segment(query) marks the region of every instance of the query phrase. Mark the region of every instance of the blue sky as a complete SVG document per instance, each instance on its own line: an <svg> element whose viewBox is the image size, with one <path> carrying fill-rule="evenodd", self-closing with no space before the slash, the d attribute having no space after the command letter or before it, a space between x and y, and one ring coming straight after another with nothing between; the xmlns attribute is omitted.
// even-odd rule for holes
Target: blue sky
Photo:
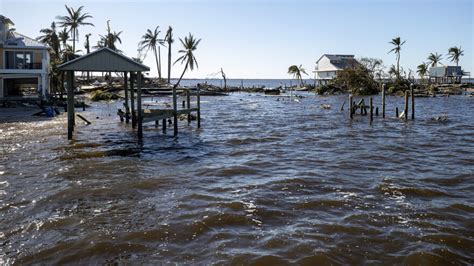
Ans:
<svg viewBox="0 0 474 266"><path fill-rule="evenodd" d="M129 56L137 56L137 45L147 28L153 28L158 25L164 33L169 24L174 28L175 38L185 36L189 31L202 40L196 52L199 69L186 74L185 78L205 78L223 68L229 78L288 78L287 69L290 64L302 64L309 72L314 69L316 60L324 53L354 54L358 57L372 57L381 58L387 67L395 63L395 55L386 53L392 48L388 42L394 37L399 36L407 42L402 48L401 67L415 70L417 65L425 61L430 52L444 54L443 64L449 63L446 55L449 47L460 46L465 51L460 63L465 70L474 72L473 25L474 4L472 0L428 1L402 1L374 0L352 1L348 0L318 1L276 0L237 1L225 0L126 1L118 0L80 1L0 0L0 14L12 19L18 32L33 37L39 36L39 30L49 26L56 16L66 14L64 4L75 7L85 6L84 10L94 17L91 21L96 27L80 27L80 38L77 47L83 50L84 37L85 33L92 33L91 41L96 44L99 34L105 34L107 20L111 20L113 30L122 32L122 44L118 47ZM152 68L151 76L156 76L156 66L150 53L144 63ZM172 76L177 77L183 71L179 63L173 67ZM173 58L177 58L178 41L173 49ZM162 57L167 58L163 49Z"/></svg>

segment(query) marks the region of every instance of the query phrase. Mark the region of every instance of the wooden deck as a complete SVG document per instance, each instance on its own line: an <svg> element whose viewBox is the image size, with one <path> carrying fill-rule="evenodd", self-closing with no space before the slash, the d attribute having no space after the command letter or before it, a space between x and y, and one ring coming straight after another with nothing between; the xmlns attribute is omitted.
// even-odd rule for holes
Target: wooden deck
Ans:
<svg viewBox="0 0 474 266"><path fill-rule="evenodd" d="M147 110L143 110L143 114L142 115L143 119L143 123L145 123L157 121L164 119L173 118L175 113L173 109L145 109ZM181 109L176 111L176 115L186 114L188 115L199 110L198 108L192 108L188 109Z"/></svg>

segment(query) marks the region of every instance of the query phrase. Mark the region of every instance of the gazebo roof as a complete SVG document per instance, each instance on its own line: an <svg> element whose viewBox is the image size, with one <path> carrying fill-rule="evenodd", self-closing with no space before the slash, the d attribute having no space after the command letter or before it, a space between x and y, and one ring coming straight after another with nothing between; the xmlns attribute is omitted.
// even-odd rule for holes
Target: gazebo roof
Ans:
<svg viewBox="0 0 474 266"><path fill-rule="evenodd" d="M109 72L135 72L148 71L151 69L147 66L137 62L132 59L121 54L108 48L102 48L93 52L80 57L62 64L58 66L58 70L69 71L86 71Z"/></svg>

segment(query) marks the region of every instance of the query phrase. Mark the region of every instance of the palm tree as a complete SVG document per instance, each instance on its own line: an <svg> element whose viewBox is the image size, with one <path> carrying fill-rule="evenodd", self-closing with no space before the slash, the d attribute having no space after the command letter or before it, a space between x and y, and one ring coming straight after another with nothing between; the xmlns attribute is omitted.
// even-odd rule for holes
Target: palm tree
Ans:
<svg viewBox="0 0 474 266"><path fill-rule="evenodd" d="M302 73L308 75L305 70L300 64L299 68L297 65L291 65L288 69L288 74L294 75L293 76L294 78L300 81L300 84L303 85L302 75L301 75Z"/></svg>
<svg viewBox="0 0 474 266"><path fill-rule="evenodd" d="M66 16L58 16L57 18L59 21L59 26L66 28L68 28L69 32L72 32L72 39L73 43L72 48L73 55L75 52L75 48L76 36L78 40L79 35L79 31L78 30L79 26L84 26L86 25L95 26L91 23L85 21L89 18L93 17L87 13L82 14L81 11L82 13L83 6L79 7L76 11L74 8L65 5L68 15Z"/></svg>
<svg viewBox="0 0 474 266"><path fill-rule="evenodd" d="M114 31L113 33L111 30L110 24L110 20L108 20L107 23L107 34L105 35L100 35L100 38L95 47L96 48L102 48L106 47L110 49L118 52L121 53L122 51L117 48L116 44L117 42L122 43L121 40L120 35L123 31L118 32L118 33Z"/></svg>
<svg viewBox="0 0 474 266"><path fill-rule="evenodd" d="M86 49L86 53L89 54L90 52L90 44L89 39L91 35L91 33L89 33L85 35L86 39L86 40L84 44L84 48ZM87 76L87 81L91 80L90 79L90 73L88 70L86 74Z"/></svg>
<svg viewBox="0 0 474 266"><path fill-rule="evenodd" d="M58 58L60 55L60 43L59 38L56 31L56 25L53 21L50 28L45 28L40 30L40 32L44 34L44 35L37 37L37 40L51 47L54 53L54 56Z"/></svg>
<svg viewBox="0 0 474 266"><path fill-rule="evenodd" d="M62 28L64 29L58 33L58 37L61 44L62 44L62 48L61 51L65 49L66 49L67 43L67 42L69 39L70 38L69 33L66 28Z"/></svg>
<svg viewBox="0 0 474 266"><path fill-rule="evenodd" d="M167 42L168 48L168 84L170 84L171 70L171 48L172 44L174 41L172 31L173 30L171 26L170 25L166 33L165 40Z"/></svg>
<svg viewBox="0 0 474 266"><path fill-rule="evenodd" d="M180 77L177 82L174 86L174 89L178 86L180 82L188 68L192 71L194 67L198 68L198 64L196 59L194 55L194 51L196 50L199 43L200 43L201 39L195 39L193 35L190 32L189 35L182 40L181 38L179 39L184 48L185 49L177 51L182 55L173 63L175 64L180 61L182 65L185 62L185 66L183 71Z"/></svg>
<svg viewBox="0 0 474 266"><path fill-rule="evenodd" d="M395 47L391 49L388 53L394 52L396 54L397 64L396 68L397 72L396 74L398 80L400 77L400 67L399 69L400 56L401 46L407 41L404 41L402 42L400 37L395 37L397 38L393 38L391 42L388 42L391 44L395 46Z"/></svg>
<svg viewBox="0 0 474 266"><path fill-rule="evenodd" d="M449 57L447 58L450 58L452 62L456 62L456 66L458 66L458 64L460 57L464 55L463 53L464 51L460 48L462 47L455 47L457 46L449 48Z"/></svg>
<svg viewBox="0 0 474 266"><path fill-rule="evenodd" d="M161 78L161 58L158 58L159 46L161 42L163 41L158 38L160 31L158 30L159 26L157 26L152 32L149 28L147 31L142 37L142 41L140 41L139 46L139 50L141 51L146 49L147 51L152 50L154 53L157 67L158 77L160 80ZM144 58L145 56L146 58L146 52L145 54Z"/></svg>
<svg viewBox="0 0 474 266"><path fill-rule="evenodd" d="M430 54L427 59L431 63L431 67L436 67L439 62L440 64L441 58L442 60L442 55L437 53L436 54L430 53Z"/></svg>
<svg viewBox="0 0 474 266"><path fill-rule="evenodd" d="M423 81L424 79L424 78L428 72L428 67L426 63L423 63L417 66L417 72L421 78Z"/></svg>

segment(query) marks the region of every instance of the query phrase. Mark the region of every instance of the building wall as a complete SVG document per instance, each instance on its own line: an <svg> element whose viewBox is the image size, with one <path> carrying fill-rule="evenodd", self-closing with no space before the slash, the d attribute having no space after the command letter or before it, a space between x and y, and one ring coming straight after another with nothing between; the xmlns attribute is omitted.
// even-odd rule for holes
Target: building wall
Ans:
<svg viewBox="0 0 474 266"><path fill-rule="evenodd" d="M328 57L325 56L320 59L318 63L318 71L324 71L335 70L335 68L331 63Z"/></svg>
<svg viewBox="0 0 474 266"><path fill-rule="evenodd" d="M4 67L4 62L3 64L4 58L4 49L2 48L0 48L0 69L3 69Z"/></svg>
<svg viewBox="0 0 474 266"><path fill-rule="evenodd" d="M316 79L332 79L336 77L336 73L338 72L334 71L318 71L316 77Z"/></svg>

